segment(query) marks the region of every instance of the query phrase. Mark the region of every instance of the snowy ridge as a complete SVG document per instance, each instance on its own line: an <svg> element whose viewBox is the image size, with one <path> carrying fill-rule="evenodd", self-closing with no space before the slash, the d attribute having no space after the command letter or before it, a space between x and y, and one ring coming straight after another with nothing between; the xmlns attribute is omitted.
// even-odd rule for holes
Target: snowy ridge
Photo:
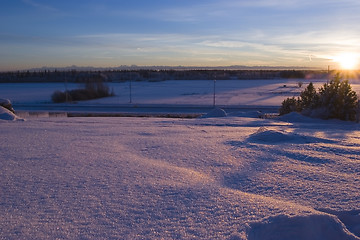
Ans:
<svg viewBox="0 0 360 240"><path fill-rule="evenodd" d="M355 240L360 239L349 232L343 224L343 223L333 216L329 215L320 215L298 216L277 215L277 216L268 218L260 222L249 224L248 240L286 240L290 239L294 240L311 239L324 239L329 240L350 239Z"/></svg>
<svg viewBox="0 0 360 240"><path fill-rule="evenodd" d="M336 141L323 138L319 138L310 136L303 136L299 134L278 130L272 130L265 127L260 127L256 132L252 134L248 137L248 141L251 142L261 143L268 144L276 144L291 143L295 144L314 143L318 143L316 142L323 143L336 143Z"/></svg>
<svg viewBox="0 0 360 240"><path fill-rule="evenodd" d="M273 130L268 130L268 129L264 127L260 127L257 131L257 132L249 136L251 137L247 138L251 141L257 142L272 143L279 143L283 142L294 141L298 140L296 136L285 132Z"/></svg>

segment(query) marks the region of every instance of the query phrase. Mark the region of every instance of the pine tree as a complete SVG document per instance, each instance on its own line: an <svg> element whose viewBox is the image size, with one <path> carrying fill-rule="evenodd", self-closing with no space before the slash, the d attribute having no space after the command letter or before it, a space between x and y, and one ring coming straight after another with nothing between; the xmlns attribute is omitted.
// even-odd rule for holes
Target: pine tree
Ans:
<svg viewBox="0 0 360 240"><path fill-rule="evenodd" d="M316 107L319 103L319 96L312 82L310 82L310 83L303 92L301 92L300 96L301 108L304 109L311 109Z"/></svg>
<svg viewBox="0 0 360 240"><path fill-rule="evenodd" d="M291 97L293 98L288 98L283 101L282 104L281 108L279 110L279 114L282 115L287 114L291 112L300 112L301 110L301 100L299 98Z"/></svg>
<svg viewBox="0 0 360 240"><path fill-rule="evenodd" d="M320 94L320 103L322 107L327 109L327 114L326 118L335 118L343 120L355 120L356 116L357 100L358 99L356 93L352 90L351 86L348 81L349 80L342 81L340 76L338 73L329 84L324 84L324 86L319 90Z"/></svg>
<svg viewBox="0 0 360 240"><path fill-rule="evenodd" d="M337 74L330 82L323 85L317 93L312 83L309 84L305 90L301 93L299 98L297 100L295 97L284 100L280 109L279 110L280 115L295 111L314 117L317 117L325 119L334 118L344 120L349 120L354 121L356 118L358 99L356 92L352 90L348 80L342 81L340 74Z"/></svg>

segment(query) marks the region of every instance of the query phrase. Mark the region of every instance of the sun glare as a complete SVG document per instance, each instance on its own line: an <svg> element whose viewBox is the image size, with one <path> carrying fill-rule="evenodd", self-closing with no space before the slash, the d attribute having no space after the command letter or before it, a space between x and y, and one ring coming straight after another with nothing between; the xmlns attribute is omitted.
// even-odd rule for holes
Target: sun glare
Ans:
<svg viewBox="0 0 360 240"><path fill-rule="evenodd" d="M334 61L338 63L342 69L347 70L353 70L357 68L358 66L359 60L359 56L353 53L344 53L335 57L334 56Z"/></svg>

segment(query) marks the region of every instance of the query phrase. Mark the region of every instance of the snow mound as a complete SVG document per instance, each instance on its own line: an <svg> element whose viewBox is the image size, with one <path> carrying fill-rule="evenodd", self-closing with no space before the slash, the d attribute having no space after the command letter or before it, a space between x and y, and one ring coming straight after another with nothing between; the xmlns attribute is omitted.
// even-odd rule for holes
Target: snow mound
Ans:
<svg viewBox="0 0 360 240"><path fill-rule="evenodd" d="M258 143L268 144L287 143L303 144L308 143L332 143L332 144L336 143L336 141L328 139L301 135L299 134L276 130L270 130L265 127L260 127L256 132L252 134L248 137L248 141Z"/></svg>
<svg viewBox="0 0 360 240"><path fill-rule="evenodd" d="M25 119L20 118L13 113L7 109L1 106L0 107L0 120L17 121L22 121Z"/></svg>
<svg viewBox="0 0 360 240"><path fill-rule="evenodd" d="M360 236L360 210L342 211L338 211L327 209L318 209L318 211L324 212L329 214L337 216L340 221L346 226L348 230L357 236Z"/></svg>
<svg viewBox="0 0 360 240"><path fill-rule="evenodd" d="M315 119L313 118L307 117L299 113L295 112L293 112L280 116L277 118L276 119L281 121L288 122L298 122L309 123L313 123L317 121L319 121L319 119Z"/></svg>
<svg viewBox="0 0 360 240"><path fill-rule="evenodd" d="M286 240L290 239L295 240L306 240L310 239L327 240L359 240L359 238L349 232L341 221L334 216L328 215L319 215L297 216L292 217L285 215L278 215L280 216L270 217L260 222L250 223L247 232L247 236L248 240Z"/></svg>
<svg viewBox="0 0 360 240"><path fill-rule="evenodd" d="M248 140L255 142L272 143L276 143L283 142L292 141L296 139L296 136L285 132L274 130L268 130L268 129L264 127L260 127L257 132L249 136Z"/></svg>
<svg viewBox="0 0 360 240"><path fill-rule="evenodd" d="M202 118L212 118L221 117L225 117L227 116L226 112L222 109L218 108L216 108L214 109L208 113L202 116Z"/></svg>

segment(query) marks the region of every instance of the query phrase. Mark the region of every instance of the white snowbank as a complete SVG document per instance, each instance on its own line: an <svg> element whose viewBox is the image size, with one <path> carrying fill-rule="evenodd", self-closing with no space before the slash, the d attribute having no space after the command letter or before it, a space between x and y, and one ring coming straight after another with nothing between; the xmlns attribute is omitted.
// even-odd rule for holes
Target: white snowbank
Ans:
<svg viewBox="0 0 360 240"><path fill-rule="evenodd" d="M335 216L327 215L292 216L280 215L279 216L271 217L259 222L253 223L249 225L250 227L248 231L248 240L299 240L307 240L311 239L326 240L358 240L358 238L349 232L346 228Z"/></svg>
<svg viewBox="0 0 360 240"><path fill-rule="evenodd" d="M208 113L200 117L203 118L210 118L225 117L227 116L227 114L223 109L219 108L216 108L214 109Z"/></svg>
<svg viewBox="0 0 360 240"><path fill-rule="evenodd" d="M13 113L7 109L1 106L0 107L0 120L18 121L24 121L24 119L20 118Z"/></svg>
<svg viewBox="0 0 360 240"><path fill-rule="evenodd" d="M290 122L294 122L294 123L298 122L305 123L314 123L316 121L320 121L322 120L318 119L307 117L299 113L295 112L292 112L275 118L281 121Z"/></svg>
<svg viewBox="0 0 360 240"><path fill-rule="evenodd" d="M264 127L260 127L255 133L250 135L248 139L248 140L256 142L273 143L285 142L290 141L296 140L296 135L289 133L277 130L270 130Z"/></svg>
<svg viewBox="0 0 360 240"><path fill-rule="evenodd" d="M338 141L329 139L322 137L310 136L299 134L293 132L289 132L282 130L275 129L277 130L275 130L269 129L265 127L260 127L256 132L250 135L247 139L250 142L265 144L284 144L288 143L295 144L299 144L322 143L335 143Z"/></svg>

